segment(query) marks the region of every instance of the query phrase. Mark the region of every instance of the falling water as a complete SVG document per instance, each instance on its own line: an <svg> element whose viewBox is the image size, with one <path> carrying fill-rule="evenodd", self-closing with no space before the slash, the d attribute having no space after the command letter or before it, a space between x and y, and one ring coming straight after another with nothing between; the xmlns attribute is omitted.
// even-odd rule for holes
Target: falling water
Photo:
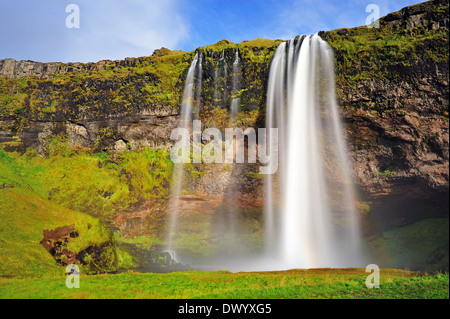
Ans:
<svg viewBox="0 0 450 319"><path fill-rule="evenodd" d="M232 92L233 98L232 96L231 111L231 117L234 118L237 114L239 110L240 99L238 95L240 88L240 62L239 53L238 49L236 49L235 58L232 69L233 74L232 77Z"/></svg>
<svg viewBox="0 0 450 319"><path fill-rule="evenodd" d="M285 53L286 43L282 42L276 52L272 61L269 79L267 97L266 120L266 128L277 127L280 129L284 129L283 125L286 99L285 94L285 88L283 84L285 81ZM273 186L274 182L274 176L271 174L266 176L265 185L265 191L266 195L265 202L265 227L266 233L265 235L266 249L268 253L276 251L275 243L277 237L275 221L276 212L275 211ZM280 140L278 145L279 149L284 149L283 145L285 134L281 134L283 138ZM280 156L280 160L283 160L284 156ZM284 170L280 170L280 174L283 174ZM269 140L271 135L266 135ZM282 163L279 164L283 167Z"/></svg>
<svg viewBox="0 0 450 319"><path fill-rule="evenodd" d="M223 108L225 104L227 96L227 83L228 69L227 64L225 58L225 51L222 51L219 59L216 64L215 71L215 76L214 80L215 84L215 91L214 95L215 101L215 106Z"/></svg>
<svg viewBox="0 0 450 319"><path fill-rule="evenodd" d="M174 165L172 180L172 184L170 197L171 197L169 208L169 224L167 244L168 244L168 252L170 252L172 257L174 235L176 230L178 215L180 206L179 201L182 190L184 163L178 163ZM199 56L197 52L188 70L184 89L182 107L181 105L179 128L189 128L192 126L193 114L193 96L195 80L195 72L197 64L199 61Z"/></svg>
<svg viewBox="0 0 450 319"><path fill-rule="evenodd" d="M349 172L346 145L343 135L335 93L334 76L334 59L331 47L316 34L291 40L280 44L273 58L270 69L267 93L266 128L278 127L278 139L279 169L277 174L265 176L265 206L264 210L265 252L259 257L233 259L232 253L212 262L215 268L234 270L275 270L295 268L363 266L352 181ZM193 116L193 106L199 109L202 75L202 55L196 54L189 68L186 79L179 127L191 128ZM179 199L182 189L183 164L175 164L171 194L168 246L171 256L175 256L173 242L180 206ZM223 51L215 69L215 100L223 107L226 85L227 68ZM241 71L238 51L233 64L233 76ZM240 80L233 78L233 96L236 97ZM240 236L231 221L228 235ZM237 104L231 103L232 115L237 113ZM227 246L234 247L230 241Z"/></svg>
<svg viewBox="0 0 450 319"><path fill-rule="evenodd" d="M335 94L333 54L329 45L317 35L300 37L295 45L293 40L281 43L274 56L270 69L267 98L266 127L278 127L279 143L280 168L278 176L267 176L265 186L266 197L265 209L266 251L279 261L278 268L344 267L361 265L361 254L359 246L359 235L351 180L348 169L347 153L341 127ZM275 178L279 178L279 187L274 184Z"/></svg>
<svg viewBox="0 0 450 319"><path fill-rule="evenodd" d="M203 77L203 71L202 73L203 64L202 66L203 60L203 53L200 53L200 55L198 59L196 89L196 94L195 99L196 103L195 108L196 113L199 114L201 111L201 96Z"/></svg>

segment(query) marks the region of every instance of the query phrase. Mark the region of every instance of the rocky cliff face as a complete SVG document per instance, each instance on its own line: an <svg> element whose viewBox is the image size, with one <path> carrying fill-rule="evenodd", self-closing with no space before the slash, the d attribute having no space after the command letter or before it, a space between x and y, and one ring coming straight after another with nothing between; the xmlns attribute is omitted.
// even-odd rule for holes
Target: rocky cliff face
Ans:
<svg viewBox="0 0 450 319"><path fill-rule="evenodd" d="M449 130L448 113L449 97L448 84L449 76L448 53L448 1L432 1L406 8L382 18L379 30L363 28L337 30L322 34L335 49L338 93L349 140L355 178L366 194L370 194L367 198L374 204L372 208L382 215L387 212L398 211L398 223L406 222L408 216L440 216L438 212L448 216L449 156ZM361 43L370 38L370 45L362 47ZM358 62L348 57L350 53L356 54ZM357 44L349 46L346 40Z"/></svg>
<svg viewBox="0 0 450 319"><path fill-rule="evenodd" d="M142 62L143 58L128 58L124 60L115 60L117 61L104 60L94 63L43 63L26 60L17 61L10 58L8 59L0 60L0 74L5 75L9 78L16 79L23 77L36 76L42 79L47 79L62 74L70 72L87 72L105 70L109 67L135 67L137 63Z"/></svg>
<svg viewBox="0 0 450 319"><path fill-rule="evenodd" d="M355 178L365 198L381 215L392 204L398 212L397 220L400 225L411 215L424 216L448 214L449 137L448 116L449 95L448 90L448 5L446 1L435 0L402 9L381 19L379 29L363 27L319 33L335 50L337 92L348 139ZM5 149L24 151L29 147L35 148L43 155L47 154L47 143L57 134L67 135L71 147L88 148L97 151L109 149L119 151L147 146L168 149L170 132L177 124L185 76L194 53L174 52L162 48L149 57L84 64L42 63L8 59L0 61L1 84L0 89L0 143ZM232 72L217 76L217 65L221 58L231 71L237 49L241 58L240 89L239 93L242 114L238 117L242 126L263 127L266 85L272 55L280 41L257 40L236 44L226 41L198 49L203 58L200 117L209 125L222 126L221 120L227 119L232 93ZM225 168L205 173L195 184L197 191L206 194L218 194L227 189L229 172ZM259 196L261 181L253 175L251 166L238 173L240 194Z"/></svg>
<svg viewBox="0 0 450 319"><path fill-rule="evenodd" d="M144 146L163 148L170 144L170 132L178 123L178 114L182 98L184 82L189 65L194 54L163 49L154 51L153 56L121 61L104 61L86 64L41 63L29 61L15 61L11 59L0 61L0 72L1 78L0 92L2 108L0 115L0 141L7 150L16 150L25 151L29 146L36 149L45 156L48 139L57 134L67 134L71 147L89 148L95 151L110 149L122 150L127 149L134 149ZM217 76L217 62L222 59L222 63L232 65L236 49L240 50L242 65L240 72L240 83L242 90L238 92L241 102L241 110L263 109L265 86L272 54L279 41L259 40L243 42L239 46L225 40L213 45L198 49L203 58L203 89L201 90L202 114L207 114L216 108L225 110L232 97L232 76L226 72ZM219 96L215 92L221 92Z"/></svg>

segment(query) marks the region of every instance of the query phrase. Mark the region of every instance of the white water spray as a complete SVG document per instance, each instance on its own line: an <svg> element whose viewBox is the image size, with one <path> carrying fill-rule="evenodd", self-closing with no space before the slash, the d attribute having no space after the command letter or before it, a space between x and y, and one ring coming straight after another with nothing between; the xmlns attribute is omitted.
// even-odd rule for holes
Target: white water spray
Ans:
<svg viewBox="0 0 450 319"><path fill-rule="evenodd" d="M234 118L237 114L239 111L240 98L238 96L240 88L240 62L239 53L238 49L236 49L235 58L232 69L233 74L232 77L232 92L231 113L231 117Z"/></svg>
<svg viewBox="0 0 450 319"><path fill-rule="evenodd" d="M215 88L214 94L215 102L215 106L223 108L225 104L227 96L227 84L228 68L227 63L225 59L225 51L222 51L219 59L216 64L215 71L215 78L214 76Z"/></svg>
<svg viewBox="0 0 450 319"><path fill-rule="evenodd" d="M203 53L200 53L198 60L197 69L196 93L195 100L196 100L195 107L195 111L198 115L201 111L201 94L202 90L203 74L203 70L202 72L203 66Z"/></svg>
<svg viewBox="0 0 450 319"><path fill-rule="evenodd" d="M331 48L317 34L281 43L272 60L267 91L266 128L278 127L279 169L277 175L265 175L265 205L264 209L265 251L259 256L234 258L233 252L211 262L214 269L244 270L276 270L296 268L364 266L362 256L352 183L349 172L346 145L343 135L335 93L334 76L334 58ZM186 79L179 127L190 128L193 118L193 99L195 86L196 109L200 109L202 73L202 55L196 54L189 68ZM179 200L182 189L183 164L175 164L171 194L168 249L174 252L173 242L177 229L177 222L180 206ZM223 51L215 66L215 99L217 107L222 107L226 96L227 66ZM241 72L238 51L233 64L233 96L239 89L239 81L234 75ZM232 222L227 232L239 242L239 234ZM238 110L233 97L231 109L232 117ZM225 244L232 250L236 243L228 240Z"/></svg>
<svg viewBox="0 0 450 319"><path fill-rule="evenodd" d="M333 56L330 46L317 35L299 38L294 48L294 40L280 44L274 56L270 70L267 99L266 127L278 127L280 163L279 186L275 187L274 176L267 176L265 187L266 194L265 211L266 251L272 258L277 259L278 269L324 267L345 267L361 265L361 253L359 245L359 233L354 205L354 197L348 167L347 153L341 127L335 94Z"/></svg>
<svg viewBox="0 0 450 319"><path fill-rule="evenodd" d="M172 185L170 193L169 214L169 224L167 244L168 244L168 251L173 251L173 241L175 234L180 206L179 202L182 190L184 163L178 163L174 165L172 177ZM198 53L196 53L187 73L183 96L183 100L180 112L180 117L179 128L189 128L192 126L193 114L193 104L194 106L193 96L195 80L195 71L199 57Z"/></svg>

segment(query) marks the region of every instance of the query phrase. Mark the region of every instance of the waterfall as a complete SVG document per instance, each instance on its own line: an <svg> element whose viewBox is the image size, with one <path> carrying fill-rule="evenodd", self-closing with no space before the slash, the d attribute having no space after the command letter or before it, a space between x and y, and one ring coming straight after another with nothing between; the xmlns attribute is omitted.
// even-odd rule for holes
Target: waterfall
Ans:
<svg viewBox="0 0 450 319"><path fill-rule="evenodd" d="M266 118L266 128L278 127L280 131L284 128L282 124L284 118L285 104L286 100L283 83L285 82L285 53L286 43L282 42L279 46L273 58L269 75L269 79L267 95ZM266 176L265 183L265 230L265 241L266 251L270 253L275 250L276 232L275 217L274 192L273 188L274 180L274 176L271 174ZM283 149L283 139L286 135L279 132L282 137L278 145L279 149ZM267 139L270 139L270 135L267 135ZM283 156L280 156L280 160L283 160Z"/></svg>
<svg viewBox="0 0 450 319"><path fill-rule="evenodd" d="M236 220L239 213L231 204L237 192L235 185L230 185L224 194L224 206L217 213L214 227L208 240L215 240L217 246L211 260L203 259L212 269L245 270L276 270L296 268L338 267L364 266L355 205L355 199L344 137L335 94L334 57L330 46L317 35L304 36L281 43L276 50L270 67L267 91L266 128L278 128L278 173L264 176L264 251L259 250L251 255L236 252L240 245L244 245L245 235ZM180 115L180 127L192 130L192 121L200 111L202 83L202 54L196 53L187 73ZM189 262L195 261L195 257L183 253L175 254L174 236L179 232L180 198L183 186L184 164L174 164L169 210L168 251L177 264L179 256ZM226 100L227 66L223 50L215 66L214 79L216 107L223 107ZM237 49L233 65L231 117L235 116L239 109L238 93L240 89L241 63ZM266 138L270 147L271 134L267 134ZM233 163L232 170L239 168Z"/></svg>
<svg viewBox="0 0 450 319"><path fill-rule="evenodd" d="M236 48L235 59L233 63L232 70L233 74L232 75L232 94L231 113L231 117L234 118L237 114L239 111L240 98L238 96L240 89L240 63L239 52Z"/></svg>
<svg viewBox="0 0 450 319"><path fill-rule="evenodd" d="M174 252L173 247L173 241L176 230L178 215L180 206L179 202L183 184L184 163L176 163L174 166L172 176L172 183L170 192L169 213L169 225L167 243L168 247L168 251ZM194 117L193 107L194 101L193 101L195 78L195 72L197 64L199 61L199 54L196 53L187 73L183 95L182 106L181 105L179 128L190 128L192 125L193 115ZM201 66L201 59L199 64Z"/></svg>
<svg viewBox="0 0 450 319"><path fill-rule="evenodd" d="M228 67L225 58L225 51L223 50L216 64L215 71L215 76L214 80L215 86L214 96L215 102L215 106L218 107L224 108L225 106L227 95L227 85Z"/></svg>
<svg viewBox="0 0 450 319"><path fill-rule="evenodd" d="M196 103L195 109L197 115L201 112L201 96L203 77L203 71L202 73L203 64L202 66L203 60L203 53L201 53L198 59L197 81L196 86L196 95L195 99Z"/></svg>
<svg viewBox="0 0 450 319"><path fill-rule="evenodd" d="M359 245L359 233L354 204L354 196L348 166L347 152L342 131L335 94L333 54L329 45L317 35L298 38L296 45L294 40L281 43L274 56L270 70L267 96L266 127L278 127L280 168L277 176L267 176L265 182L265 224L266 252L278 261L278 268L344 267L361 265L361 253ZM277 177L280 183L273 183Z"/></svg>

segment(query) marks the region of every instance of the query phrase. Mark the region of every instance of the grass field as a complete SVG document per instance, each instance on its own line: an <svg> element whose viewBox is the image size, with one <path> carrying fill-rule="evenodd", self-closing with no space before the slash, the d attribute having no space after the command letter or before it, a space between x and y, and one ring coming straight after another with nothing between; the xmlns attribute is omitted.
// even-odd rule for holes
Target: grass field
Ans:
<svg viewBox="0 0 450 319"><path fill-rule="evenodd" d="M116 274L80 276L80 288L67 288L65 284L66 278L62 276L50 278L0 278L0 298L58 298L87 298L91 299L98 298L104 299L115 298L149 298L154 299L165 298L189 299L193 298L210 299L299 299L303 298L314 299L332 298L337 299L449 299L449 274L424 275L402 270L380 269L380 288L368 289L365 284L368 273L363 269L350 268L348 269L325 269L295 270L275 272L243 273L232 273L224 271L191 271L162 274L158 273L139 273L131 272Z"/></svg>

